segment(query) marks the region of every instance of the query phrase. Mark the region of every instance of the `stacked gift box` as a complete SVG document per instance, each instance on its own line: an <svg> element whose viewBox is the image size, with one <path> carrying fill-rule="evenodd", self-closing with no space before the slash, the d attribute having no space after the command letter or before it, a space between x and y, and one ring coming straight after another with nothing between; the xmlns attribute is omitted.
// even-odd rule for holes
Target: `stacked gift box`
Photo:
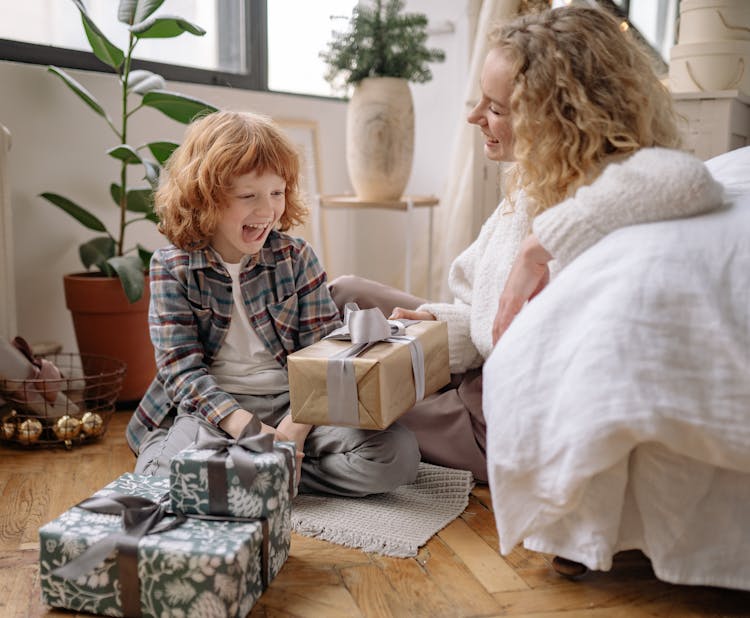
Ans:
<svg viewBox="0 0 750 618"><path fill-rule="evenodd" d="M179 453L172 462L170 478L125 474L40 529L40 576L43 601L51 606L111 616L246 616L288 557L291 531L291 501L294 491L294 443L272 442L272 436L246 436L236 441L217 437L207 448L198 444Z"/></svg>

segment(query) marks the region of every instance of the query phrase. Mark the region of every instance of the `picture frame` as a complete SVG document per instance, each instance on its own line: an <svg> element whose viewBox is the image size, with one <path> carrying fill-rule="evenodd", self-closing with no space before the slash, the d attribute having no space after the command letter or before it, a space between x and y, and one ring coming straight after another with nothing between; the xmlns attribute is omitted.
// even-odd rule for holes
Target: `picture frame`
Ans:
<svg viewBox="0 0 750 618"><path fill-rule="evenodd" d="M325 226L322 222L323 213L319 206L319 197L322 193L322 175L320 158L318 122L312 120L283 118L275 118L274 120L282 131L289 137L297 149L300 157L300 188L309 211L309 214L304 224L288 230L291 235L301 237L309 242L325 267L327 260L327 244L325 236Z"/></svg>

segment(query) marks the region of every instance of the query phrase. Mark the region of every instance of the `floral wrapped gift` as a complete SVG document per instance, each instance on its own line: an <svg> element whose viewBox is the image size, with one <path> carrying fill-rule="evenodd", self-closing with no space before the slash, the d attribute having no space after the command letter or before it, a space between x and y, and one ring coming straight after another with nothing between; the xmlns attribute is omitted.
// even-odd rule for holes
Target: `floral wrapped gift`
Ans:
<svg viewBox="0 0 750 618"><path fill-rule="evenodd" d="M167 507L169 479L125 474L91 497L40 528L40 576L43 601L51 606L111 616L178 616L191 617L246 616L288 557L289 517L276 517L277 534L287 539L286 543L273 543L269 520L198 518L169 514Z"/></svg>
<svg viewBox="0 0 750 618"><path fill-rule="evenodd" d="M324 425L359 427L365 429L384 429L422 398L435 392L450 381L447 325L443 322L433 321L387 320L380 310L351 308L347 305L345 325L318 342L287 356L292 416L296 422Z"/></svg>
<svg viewBox="0 0 750 618"><path fill-rule="evenodd" d="M172 460L170 466L170 497L172 509L187 514L225 515L240 517L268 517L273 529L278 517L291 517L291 499L295 493L295 444L291 442L275 442L270 434L243 434L237 440L217 435L201 426L196 443L180 452Z"/></svg>

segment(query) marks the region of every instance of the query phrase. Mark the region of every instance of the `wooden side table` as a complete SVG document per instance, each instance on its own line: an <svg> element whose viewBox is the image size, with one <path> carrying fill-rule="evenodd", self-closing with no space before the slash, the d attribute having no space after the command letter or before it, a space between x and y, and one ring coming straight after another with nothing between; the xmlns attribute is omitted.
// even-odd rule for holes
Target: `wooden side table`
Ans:
<svg viewBox="0 0 750 618"><path fill-rule="evenodd" d="M404 196L398 201L368 201L362 200L352 195L318 195L317 222L314 230L316 246L321 246L320 238L322 225L322 209L378 209L404 211L407 215L406 230L406 255L404 279L404 285L406 293L411 293L411 272L413 245L412 229L413 225L413 212L416 207L429 207L427 272L427 298L431 298L432 290L432 284L431 280L433 255L432 241L433 235L433 207L439 203L438 198L431 196Z"/></svg>

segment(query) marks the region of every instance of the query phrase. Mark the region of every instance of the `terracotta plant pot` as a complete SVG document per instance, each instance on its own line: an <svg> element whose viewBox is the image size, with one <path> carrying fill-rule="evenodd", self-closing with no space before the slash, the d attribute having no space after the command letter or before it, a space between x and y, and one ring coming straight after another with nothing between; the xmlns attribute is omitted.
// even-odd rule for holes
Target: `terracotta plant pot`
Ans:
<svg viewBox="0 0 750 618"><path fill-rule="evenodd" d="M118 401L135 402L141 398L156 373L154 354L148 330L149 287L147 278L143 297L135 303L129 303L118 278L104 277L97 273L81 273L64 276L64 287L67 307L71 312L80 354L93 354L113 357L127 363L127 369Z"/></svg>
<svg viewBox="0 0 750 618"><path fill-rule="evenodd" d="M407 80L388 77L365 78L356 86L347 108L346 156L350 180L358 198L364 201L395 201L401 198L411 173L414 145L414 116L412 95Z"/></svg>

